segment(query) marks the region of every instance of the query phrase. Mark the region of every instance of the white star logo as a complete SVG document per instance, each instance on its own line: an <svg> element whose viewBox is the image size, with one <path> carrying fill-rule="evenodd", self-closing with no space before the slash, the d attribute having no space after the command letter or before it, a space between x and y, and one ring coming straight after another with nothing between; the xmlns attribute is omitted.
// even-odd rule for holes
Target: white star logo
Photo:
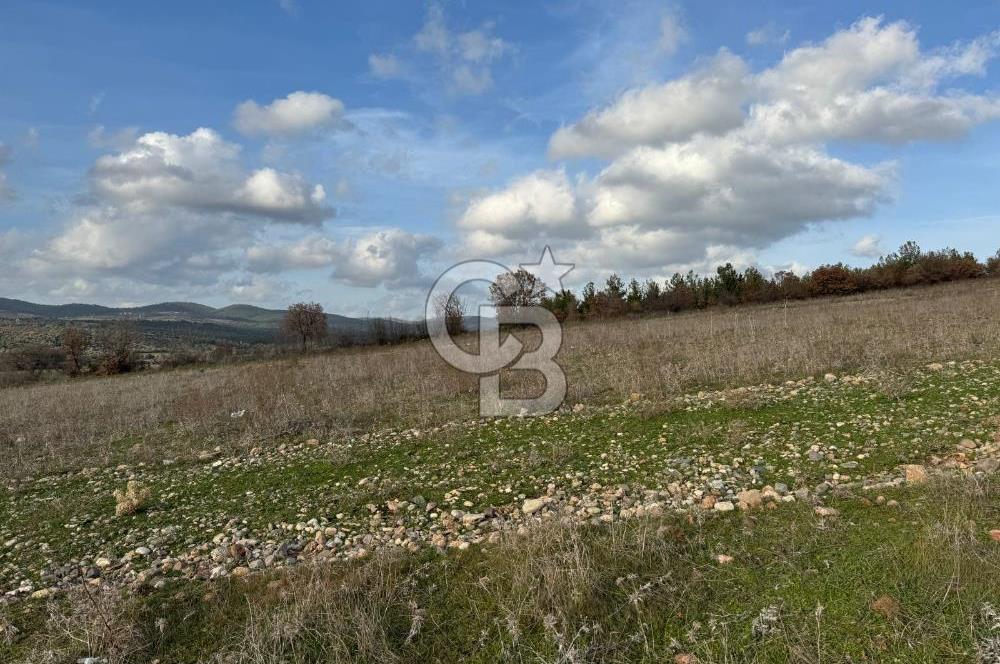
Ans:
<svg viewBox="0 0 1000 664"><path fill-rule="evenodd" d="M564 276L574 269L575 265L571 263L559 263L555 262L550 246L545 246L537 263L518 264L520 268L532 274L542 282L546 288L556 294L563 288L561 281Z"/></svg>

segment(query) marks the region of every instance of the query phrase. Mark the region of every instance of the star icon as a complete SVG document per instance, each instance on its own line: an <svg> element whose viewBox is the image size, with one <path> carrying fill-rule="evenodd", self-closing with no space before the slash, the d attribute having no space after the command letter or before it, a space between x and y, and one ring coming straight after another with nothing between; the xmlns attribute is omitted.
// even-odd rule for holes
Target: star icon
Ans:
<svg viewBox="0 0 1000 664"><path fill-rule="evenodd" d="M545 246L538 262L519 264L520 268L532 274L542 282L546 288L556 294L563 288L561 281L564 276L574 269L575 265L571 263L556 263L549 245Z"/></svg>

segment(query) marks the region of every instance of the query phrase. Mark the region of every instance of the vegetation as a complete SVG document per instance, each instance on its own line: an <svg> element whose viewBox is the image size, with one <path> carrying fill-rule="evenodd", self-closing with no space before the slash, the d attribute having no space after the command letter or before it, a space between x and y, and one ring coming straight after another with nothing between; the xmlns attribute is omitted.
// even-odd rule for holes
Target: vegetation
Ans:
<svg viewBox="0 0 1000 664"><path fill-rule="evenodd" d="M282 322L283 331L301 342L301 347L304 351L309 341L315 342L325 337L327 333L327 320L321 305L317 303L298 303L290 306L286 315Z"/></svg>
<svg viewBox="0 0 1000 664"><path fill-rule="evenodd" d="M838 296L903 287L926 285L1000 275L1000 252L982 264L969 252L961 253L953 249L925 252L914 242L907 242L896 252L883 257L874 265L863 268L853 268L840 264L820 266L804 276L782 271L767 279L755 266L739 272L730 263L717 267L715 276L703 277L691 272L686 275L675 274L665 283L649 280L642 284L634 277L627 286L616 273L609 277L603 290L598 291L592 282L585 286L580 297L567 290L546 297L543 303L561 319L619 316L630 313L680 311L716 306L796 300L818 297Z"/></svg>

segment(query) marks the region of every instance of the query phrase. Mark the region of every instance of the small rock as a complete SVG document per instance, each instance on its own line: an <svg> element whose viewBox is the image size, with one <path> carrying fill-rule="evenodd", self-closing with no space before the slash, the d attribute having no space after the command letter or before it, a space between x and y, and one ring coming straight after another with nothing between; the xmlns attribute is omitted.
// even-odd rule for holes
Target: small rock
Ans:
<svg viewBox="0 0 1000 664"><path fill-rule="evenodd" d="M724 554L719 554L716 558L717 562L721 565L727 565L733 562L734 558L731 556Z"/></svg>
<svg viewBox="0 0 1000 664"><path fill-rule="evenodd" d="M546 504L546 500L543 498L537 498L533 499L526 499L522 505L522 512L527 515L532 515L537 512Z"/></svg>
<svg viewBox="0 0 1000 664"><path fill-rule="evenodd" d="M741 509L746 510L752 510L760 507L762 503L762 494L760 490L754 489L740 492L737 497L737 500Z"/></svg>
<svg viewBox="0 0 1000 664"><path fill-rule="evenodd" d="M906 482L910 484L921 484L927 482L927 471L923 465L915 464L908 464L903 466Z"/></svg>
<svg viewBox="0 0 1000 664"><path fill-rule="evenodd" d="M836 381L837 380L837 376L836 375L831 373L828 373L824 375L824 380L828 383L832 383Z"/></svg>
<svg viewBox="0 0 1000 664"><path fill-rule="evenodd" d="M992 540L996 542L1000 543L1000 529L994 529L989 532L989 534Z"/></svg>
<svg viewBox="0 0 1000 664"><path fill-rule="evenodd" d="M958 447L962 449L973 450L977 448L977 443L969 439L964 439L959 442Z"/></svg>
<svg viewBox="0 0 1000 664"><path fill-rule="evenodd" d="M814 511L817 516L824 517L834 517L839 515L839 511L833 508L829 507L821 506L817 506Z"/></svg>
<svg viewBox="0 0 1000 664"><path fill-rule="evenodd" d="M719 501L714 504L714 510L718 512L727 512L735 510L735 505L730 501Z"/></svg>
<svg viewBox="0 0 1000 664"><path fill-rule="evenodd" d="M699 661L696 655L688 653L681 654L674 655L674 664L698 664Z"/></svg>

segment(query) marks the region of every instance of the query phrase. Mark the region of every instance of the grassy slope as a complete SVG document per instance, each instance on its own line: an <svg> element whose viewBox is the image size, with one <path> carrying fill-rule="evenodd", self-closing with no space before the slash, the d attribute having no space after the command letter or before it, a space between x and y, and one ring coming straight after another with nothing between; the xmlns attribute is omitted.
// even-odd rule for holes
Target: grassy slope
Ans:
<svg viewBox="0 0 1000 664"><path fill-rule="evenodd" d="M75 644L50 621L38 601L0 609L21 632L0 660L33 657L51 647L69 658L113 651L110 642L133 643L140 649L126 661L192 661L211 652L231 652L234 661L312 661L326 659L411 660L629 661L695 652L705 661L974 661L975 643L986 636L979 614L985 601L1000 605L1000 544L988 541L987 530L1000 527L1000 486L958 484L887 491L902 507L871 506L850 490L829 501L842 516L819 520L803 502L768 512L689 518L681 514L575 529L557 525L462 553L372 556L365 561L214 583L179 581L149 595L113 601L87 633L93 643ZM968 362L937 371L921 370L826 382L822 379L683 397L666 410L652 410L643 401L572 415L375 436L311 447L293 443L278 451L212 463L109 468L39 480L11 492L0 504L0 542L18 540L0 550L0 578L6 588L54 563L102 553L116 557L150 540L174 554L206 545L237 516L252 533L273 538L272 522L298 523L313 518L361 534L374 504L385 517L385 501L421 495L451 508L479 511L495 506L504 514L551 485L558 496L596 496L591 487L628 484L635 493L679 483L691 494L716 482L732 490L780 482L809 488L821 481L893 472L897 465L951 453L961 438L986 443L996 434L1000 399L1000 363ZM158 504L147 513L115 520L111 491L136 477L152 488ZM776 606L780 629L759 639L751 635L751 622L768 606ZM891 620L869 610L870 601L884 593L893 597L902 608ZM66 629L82 630L89 622L77 614ZM414 529L429 525L406 514L400 518ZM721 566L712 558L723 552L736 560ZM408 639L416 617L419 633ZM71 612L69 599L55 601Z"/></svg>

